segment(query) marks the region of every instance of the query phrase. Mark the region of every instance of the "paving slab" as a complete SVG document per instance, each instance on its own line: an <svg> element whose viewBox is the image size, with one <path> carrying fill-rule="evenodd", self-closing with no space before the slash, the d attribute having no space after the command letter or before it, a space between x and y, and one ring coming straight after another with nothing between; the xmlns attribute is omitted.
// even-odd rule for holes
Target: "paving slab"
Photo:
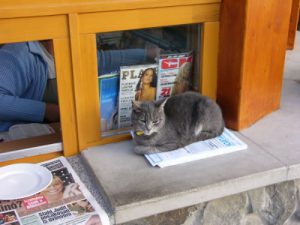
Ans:
<svg viewBox="0 0 300 225"><path fill-rule="evenodd" d="M82 155L93 172L110 203L114 213L116 223L121 223L140 218L192 205L256 188L284 181L287 179L287 169L284 164L247 138L239 136L250 147L246 150L206 159L169 167L163 169L150 166L143 156L136 155L133 151L133 141L127 141L100 146L90 148L82 152Z"/></svg>
<svg viewBox="0 0 300 225"><path fill-rule="evenodd" d="M288 167L289 172L288 179L300 179L300 82L296 80L288 79L283 82L284 84L281 108L262 119L249 128L242 131L241 134L250 139L279 160Z"/></svg>

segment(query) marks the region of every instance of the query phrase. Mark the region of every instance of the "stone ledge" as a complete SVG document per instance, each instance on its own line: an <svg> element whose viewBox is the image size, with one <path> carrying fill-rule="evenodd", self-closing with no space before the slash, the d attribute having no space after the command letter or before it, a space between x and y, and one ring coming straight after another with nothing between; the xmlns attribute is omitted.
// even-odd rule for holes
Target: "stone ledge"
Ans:
<svg viewBox="0 0 300 225"><path fill-rule="evenodd" d="M179 209L124 223L121 225L220 225L218 224L227 225L295 225L300 225L300 218L299 214L300 206L300 200L299 195L300 185L299 181L290 181L272 185L221 198L189 207Z"/></svg>
<svg viewBox="0 0 300 225"><path fill-rule="evenodd" d="M133 153L133 145L132 141L128 141L93 147L82 152L83 157L95 175L110 203L117 224L184 207L193 205L253 189L288 180L288 167L249 139L237 133L240 138L247 143L249 147L247 150L188 163L163 169L151 167L144 158Z"/></svg>
<svg viewBox="0 0 300 225"><path fill-rule="evenodd" d="M300 107L299 103L300 91L299 73L290 73L294 78L284 80L281 109L267 116L249 128L241 132L240 138L249 145L248 150L184 164L177 166L162 169L150 167L143 157L135 155L132 151L132 142L129 141L91 148L81 153L94 173L105 194L108 198L115 215L115 223L121 223L191 205L223 197L288 180L300 179L300 153L299 149L300 143L299 134L300 126L299 119ZM268 189L275 187L267 187L253 192L263 192L262 197L265 201L259 199L256 203L263 205L257 209L258 213L247 215L248 220L247 224L261 224L257 215L265 212L268 213L272 211L264 207L277 205L273 210L278 210L278 204L269 204ZM300 181L297 181L297 197L299 201ZM298 215L300 211L300 202L295 211ZM230 205L227 201L219 208L224 209L223 205ZM295 71L299 66L293 62ZM215 207L212 212L216 214ZM252 206L254 212L256 207ZM164 225L169 223L159 223ZM278 184L281 186L286 184Z"/></svg>

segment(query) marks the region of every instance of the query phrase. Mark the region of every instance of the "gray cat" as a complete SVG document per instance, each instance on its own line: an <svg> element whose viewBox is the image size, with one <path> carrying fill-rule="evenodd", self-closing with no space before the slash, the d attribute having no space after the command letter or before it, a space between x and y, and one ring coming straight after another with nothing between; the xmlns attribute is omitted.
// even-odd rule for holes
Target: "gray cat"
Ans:
<svg viewBox="0 0 300 225"><path fill-rule="evenodd" d="M154 101L134 101L132 104L132 120L134 132L135 134L133 138L136 145L134 151L138 154L144 154L168 151L180 148L192 143L195 142L212 138L218 136L223 132L224 124L222 113L217 103L210 99L195 92L185 92L185 93L167 98L162 100Z"/></svg>

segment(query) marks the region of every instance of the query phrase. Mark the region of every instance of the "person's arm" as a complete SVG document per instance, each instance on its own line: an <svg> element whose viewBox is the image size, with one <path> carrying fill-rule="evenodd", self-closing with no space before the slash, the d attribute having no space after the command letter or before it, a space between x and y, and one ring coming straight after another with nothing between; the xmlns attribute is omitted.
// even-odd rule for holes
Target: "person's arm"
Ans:
<svg viewBox="0 0 300 225"><path fill-rule="evenodd" d="M0 110L0 120L3 121L15 121L36 122L41 122L44 120L46 105L44 102L35 100L20 98L19 97L2 94L0 92L0 101L1 105Z"/></svg>
<svg viewBox="0 0 300 225"><path fill-rule="evenodd" d="M0 110L0 121L5 121L10 122L14 121L33 122L57 122L60 120L59 105L50 103L45 103L41 101L26 99L8 95L0 94L0 101L1 105Z"/></svg>
<svg viewBox="0 0 300 225"><path fill-rule="evenodd" d="M147 53L146 49L125 49L121 50L98 50L98 71L99 75L110 73L115 71L119 71L121 65L122 66L126 66L145 63L147 60Z"/></svg>
<svg viewBox="0 0 300 225"><path fill-rule="evenodd" d="M46 105L44 117L44 121L47 122L59 122L60 120L59 106L57 104L51 103L46 103Z"/></svg>
<svg viewBox="0 0 300 225"><path fill-rule="evenodd" d="M41 101L47 80L46 66L38 61L39 58L29 52L27 44L22 43L18 44L12 44L1 48L0 55L0 121L21 122L21 121L28 122L41 122L44 120L46 104Z"/></svg>

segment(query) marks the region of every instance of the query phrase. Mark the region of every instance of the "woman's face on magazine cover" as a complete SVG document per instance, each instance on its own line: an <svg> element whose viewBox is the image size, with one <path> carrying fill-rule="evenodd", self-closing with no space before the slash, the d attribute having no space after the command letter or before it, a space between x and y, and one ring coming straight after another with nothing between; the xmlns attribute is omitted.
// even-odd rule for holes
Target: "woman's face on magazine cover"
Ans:
<svg viewBox="0 0 300 225"><path fill-rule="evenodd" d="M60 194L64 193L63 192L64 187L63 183L59 177L55 176L54 175L52 183L43 191L41 192L44 194L48 196Z"/></svg>
<svg viewBox="0 0 300 225"><path fill-rule="evenodd" d="M147 69L144 73L143 77L142 78L142 82L148 84L150 84L153 80L153 70L151 69Z"/></svg>

